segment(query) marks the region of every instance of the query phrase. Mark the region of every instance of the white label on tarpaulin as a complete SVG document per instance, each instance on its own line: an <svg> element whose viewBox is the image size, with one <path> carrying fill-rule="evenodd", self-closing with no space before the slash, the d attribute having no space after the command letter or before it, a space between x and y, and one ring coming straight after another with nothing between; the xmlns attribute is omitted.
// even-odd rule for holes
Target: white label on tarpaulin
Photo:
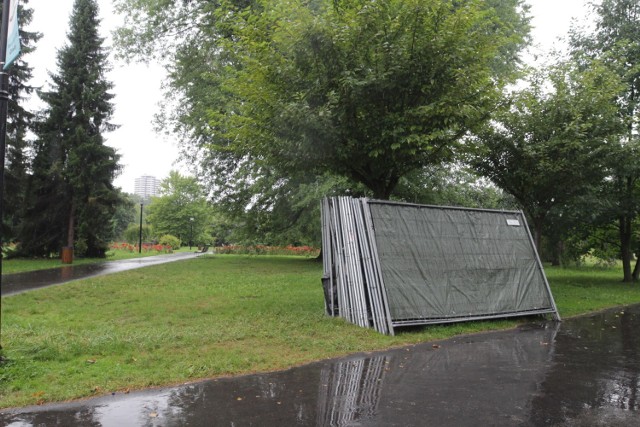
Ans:
<svg viewBox="0 0 640 427"><path fill-rule="evenodd" d="M507 219L507 224L511 226L520 226L520 222L516 219Z"/></svg>

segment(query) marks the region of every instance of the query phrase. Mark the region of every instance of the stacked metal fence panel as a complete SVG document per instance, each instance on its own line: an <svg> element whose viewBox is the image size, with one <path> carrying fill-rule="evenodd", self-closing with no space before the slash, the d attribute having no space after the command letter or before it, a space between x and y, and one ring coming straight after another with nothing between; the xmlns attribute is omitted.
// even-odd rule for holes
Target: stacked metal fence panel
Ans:
<svg viewBox="0 0 640 427"><path fill-rule="evenodd" d="M366 200L343 197L322 200L324 278L325 298L328 315L338 315L359 326L373 328L384 334L393 334L392 327L377 258L375 238L372 232L370 217L366 216Z"/></svg>
<svg viewBox="0 0 640 427"><path fill-rule="evenodd" d="M388 371L391 356L375 356L370 358L350 360L332 365L322 370L321 375L321 385L318 392L319 397L316 424L323 426L337 426L360 425L373 417L377 413L383 384Z"/></svg>
<svg viewBox="0 0 640 427"><path fill-rule="evenodd" d="M406 204L374 200L338 197L323 199L321 207L325 303L328 316L340 316L357 325L374 329L385 334L394 334L394 327L549 313L559 319L553 298L522 213ZM539 295L532 303L520 295L524 292ZM510 245L516 246L515 256L506 248ZM494 295L502 299L506 295L505 301L494 302ZM484 299L472 300L480 294ZM485 267L485 260L494 263ZM456 264L453 269L447 264ZM462 261L450 257L461 257Z"/></svg>

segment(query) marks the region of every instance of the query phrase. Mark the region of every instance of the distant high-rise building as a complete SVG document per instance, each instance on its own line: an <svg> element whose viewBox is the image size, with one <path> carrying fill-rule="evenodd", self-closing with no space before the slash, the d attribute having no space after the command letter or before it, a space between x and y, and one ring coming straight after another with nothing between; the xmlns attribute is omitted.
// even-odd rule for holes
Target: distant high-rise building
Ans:
<svg viewBox="0 0 640 427"><path fill-rule="evenodd" d="M146 176L146 175L135 179L134 193L142 198L146 201L149 201L152 196L158 195L161 181L153 176Z"/></svg>

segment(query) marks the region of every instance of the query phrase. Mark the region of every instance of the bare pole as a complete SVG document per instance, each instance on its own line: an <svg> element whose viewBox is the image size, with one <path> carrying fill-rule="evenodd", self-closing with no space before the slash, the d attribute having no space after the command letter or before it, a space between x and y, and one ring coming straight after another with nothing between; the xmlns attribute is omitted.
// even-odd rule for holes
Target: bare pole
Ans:
<svg viewBox="0 0 640 427"><path fill-rule="evenodd" d="M9 97L8 86L8 74L4 69L6 58L9 17L10 5L10 0L3 0L2 17L2 21L0 29L0 291L2 286L2 260L3 256L2 252L3 242L2 228L4 189L4 179L5 161L6 143L7 123L8 101ZM0 297L0 349L2 348L1 331L2 326L1 319L1 314L2 306Z"/></svg>
<svg viewBox="0 0 640 427"><path fill-rule="evenodd" d="M143 202L141 202L140 205L140 214L139 233L139 254L141 253L142 247L142 234L143 214Z"/></svg>

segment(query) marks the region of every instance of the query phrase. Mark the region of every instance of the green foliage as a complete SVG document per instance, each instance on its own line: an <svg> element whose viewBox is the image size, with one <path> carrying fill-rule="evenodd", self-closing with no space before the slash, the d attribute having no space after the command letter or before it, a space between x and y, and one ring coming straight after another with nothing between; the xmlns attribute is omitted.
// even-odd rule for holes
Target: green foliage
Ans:
<svg viewBox="0 0 640 427"><path fill-rule="evenodd" d="M113 186L113 181L119 169L118 156L113 148L105 145L102 133L115 128L108 121L113 113L111 85L105 78L105 72L108 67L108 55L102 46L103 40L99 35L98 7L95 0L76 0L70 21L69 44L59 51L57 59L58 74L51 74L52 91L39 93L46 106L37 130L38 139L35 145L35 157L32 167L33 173L30 179L25 221L20 234L23 254L32 255L48 255L62 246L73 246L78 241L86 242L86 250L79 254L92 257L104 256L113 232L111 220L121 199Z"/></svg>
<svg viewBox="0 0 640 427"><path fill-rule="evenodd" d="M138 244L140 236L140 225L133 223L128 226L125 230L123 234L124 239L127 243L134 244ZM151 226L147 224L142 224L142 242L150 242L155 235Z"/></svg>
<svg viewBox="0 0 640 427"><path fill-rule="evenodd" d="M210 229L210 243L214 246L219 246L231 244L230 238L235 228L234 221L231 216L224 215L217 209L213 212L212 219L212 223Z"/></svg>
<svg viewBox="0 0 640 427"><path fill-rule="evenodd" d="M403 176L452 158L460 137L488 118L503 85L511 76L518 62L516 56L528 37L527 9L520 0L470 1L317 1L202 1L177 2L142 0L134 3L121 0L115 2L127 19L126 27L119 30L116 40L122 55L144 59L155 53L168 60L170 103L159 117L167 129L176 132L185 143L183 154L198 170L198 177L206 183L221 213L235 222L214 235L217 239L266 244L313 243L319 239L318 209L320 197L337 194L388 196ZM167 36L178 33L180 38Z"/></svg>
<svg viewBox="0 0 640 427"><path fill-rule="evenodd" d="M74 253L79 256L83 256L87 251L88 247L87 242L83 239L76 239L74 247Z"/></svg>
<svg viewBox="0 0 640 427"><path fill-rule="evenodd" d="M170 246L173 250L177 250L181 248L181 243L180 239L172 235L162 235L158 240L159 245Z"/></svg>
<svg viewBox="0 0 640 427"><path fill-rule="evenodd" d="M269 174L230 189L229 194L234 198L221 197L216 204L217 219L214 223L214 230L220 230L223 234L214 234L215 237L224 236L226 241L216 243L234 243L250 245L260 244L265 245L318 245L320 241L320 201L323 196L345 194L364 195L365 189L345 179L328 174L320 176L298 174L284 179Z"/></svg>
<svg viewBox="0 0 640 427"><path fill-rule="evenodd" d="M54 160L50 153L53 147L46 147L40 144L35 145L35 157L32 164L32 173L28 180L23 221L20 225L19 233L20 253L26 256L46 257L59 252L60 248L64 245L63 238L66 216L64 207L66 198L62 190L63 185L58 174L48 173L54 170Z"/></svg>
<svg viewBox="0 0 640 427"><path fill-rule="evenodd" d="M114 239L119 239L124 236L124 232L130 224L134 223L139 220L139 204L134 196L123 192L119 189L117 189L119 201L111 221L112 227L112 235Z"/></svg>
<svg viewBox="0 0 640 427"><path fill-rule="evenodd" d="M157 235L169 234L175 236L183 242L194 243L195 238L206 233L211 223L211 209L205 198L203 190L195 178L183 176L173 170L166 179L162 181L159 197L154 197L147 209L147 219Z"/></svg>
<svg viewBox="0 0 640 427"><path fill-rule="evenodd" d="M588 59L595 58L605 64L623 82L623 88L612 104L617 107L617 113L625 125L625 132L621 133L611 148L612 153L609 159L607 179L602 181L599 202L604 223L609 224L615 221L618 225L619 245L623 263L624 281L638 280L640 276L640 262L631 273L631 259L634 251L640 244L634 225L640 212L640 168L637 161L640 145L639 133L640 127L640 58L640 4L633 0L604 0L592 5L595 15L596 26L593 32L582 32L576 29L571 33L572 56L585 67L589 65Z"/></svg>
<svg viewBox="0 0 640 427"><path fill-rule="evenodd" d="M601 63L593 61L588 69L582 70L573 63L558 64L543 72L531 76L528 87L513 93L495 114L492 123L477 135L478 150L470 157L470 163L482 175L488 178L504 191L512 195L532 220L537 244L539 243L545 223L555 209L559 217L567 215L580 197L587 199L606 175L605 162L610 153L610 143L624 130L613 102L619 94L622 87L618 78ZM567 229L567 223L562 228Z"/></svg>
<svg viewBox="0 0 640 427"><path fill-rule="evenodd" d="M595 13L596 29L592 32L581 32L578 28L571 32L571 42L574 56L578 57L587 56L591 58L596 58L606 63L621 79L625 84L625 89L621 97L616 100L620 111L628 120L629 130L637 129L639 119L635 117L640 106L640 100L637 95L640 84L640 51L637 47L640 43L640 4L634 0L604 0L591 6Z"/></svg>
<svg viewBox="0 0 640 427"><path fill-rule="evenodd" d="M434 1L341 2L338 10L329 2L311 6L295 1L262 2L227 21L236 37L219 41L223 52L233 52L234 69L213 63L219 71L210 75L210 86L224 88L206 112L211 132L207 146L220 162L257 159L281 177L296 171L328 171L363 184L378 198L387 198L401 177L416 169L451 159L460 138L485 120L495 104L507 74L495 75L492 67L502 47L512 42L504 36L504 25L493 10L470 0L461 8L457 3Z"/></svg>
<svg viewBox="0 0 640 427"><path fill-rule="evenodd" d="M5 159L3 203L2 234L4 241L12 241L16 239L19 227L22 220L28 180L29 160L29 133L34 131L34 114L24 108L26 98L32 95L35 88L27 84L33 75L32 69L25 60L34 49L42 34L27 31L23 28L30 26L34 10L21 3L18 7L21 45L21 54L7 72L9 84L8 88L9 96L6 135L6 154Z"/></svg>
<svg viewBox="0 0 640 427"><path fill-rule="evenodd" d="M391 198L413 203L450 206L460 206L476 208L497 209L518 209L517 202L510 195L505 193L487 180L480 177L467 167L459 164L450 164L425 168L411 173L401 179Z"/></svg>

